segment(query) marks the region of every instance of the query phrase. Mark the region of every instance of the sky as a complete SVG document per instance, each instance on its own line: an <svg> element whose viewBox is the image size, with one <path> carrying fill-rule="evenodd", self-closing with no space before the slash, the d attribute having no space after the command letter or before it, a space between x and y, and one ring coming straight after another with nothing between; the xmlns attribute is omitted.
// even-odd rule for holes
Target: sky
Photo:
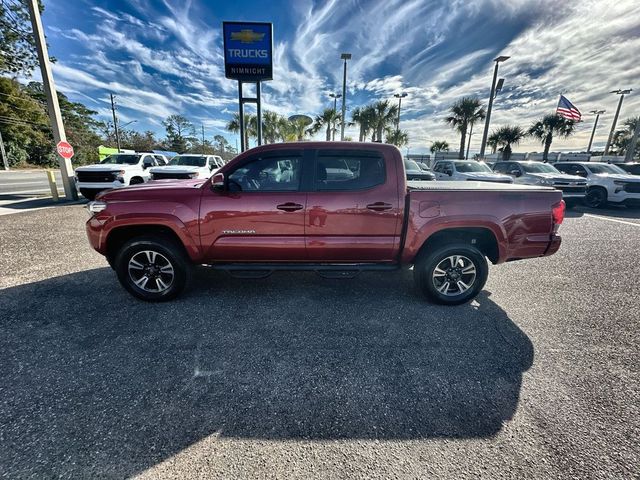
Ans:
<svg viewBox="0 0 640 480"><path fill-rule="evenodd" d="M111 119L109 93L116 95L120 124L136 121L130 128L155 131L163 138L162 120L170 114L183 114L199 128L204 124L206 137L224 134L233 145L238 138L223 129L237 108L237 81L225 79L221 29L223 20L272 22L274 31L274 79L262 84L263 108L285 115L302 114L314 116L333 104L329 93L342 91L342 52L349 52L347 91L347 118L352 108L385 98L395 102L394 94L403 92L401 128L409 132L409 152L425 152L433 140L447 140L455 151L460 136L443 122L451 103L463 96L476 96L487 104L496 55L512 57L500 65L499 77L505 78L504 88L495 100L490 129L505 125L519 125L525 128L543 115L554 112L561 92L584 113L575 136L554 141L552 151L585 151L593 125L591 110L603 109L593 148L604 147L619 97L609 91L621 88L638 89L624 99L620 119L640 114L640 2L636 0L578 0L570 2L535 0L331 0L327 1L237 0L45 0L43 19L51 54L58 59L53 68L57 88L73 100L83 102L105 120ZM543 147L529 138L513 151L541 151ZM472 137L471 152L480 150L481 126ZM345 134L357 139L357 127L350 127Z"/></svg>

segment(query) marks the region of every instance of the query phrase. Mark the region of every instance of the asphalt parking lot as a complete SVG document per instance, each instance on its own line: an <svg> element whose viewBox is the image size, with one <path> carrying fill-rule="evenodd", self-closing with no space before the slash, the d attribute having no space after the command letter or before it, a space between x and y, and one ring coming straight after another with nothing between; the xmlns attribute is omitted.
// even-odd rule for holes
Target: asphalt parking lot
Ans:
<svg viewBox="0 0 640 480"><path fill-rule="evenodd" d="M251 478L634 478L640 464L640 312L640 271L637 267L640 210L572 211L562 227L564 245L556 256L491 267L488 285L476 302L453 308L426 304L414 289L410 272L366 273L353 280L326 280L309 273L278 273L265 280L239 280L217 271L199 270L194 288L170 304L148 304L134 300L122 290L103 258L89 248L84 232L85 211L79 204L0 216L0 476L15 478L172 477Z"/></svg>

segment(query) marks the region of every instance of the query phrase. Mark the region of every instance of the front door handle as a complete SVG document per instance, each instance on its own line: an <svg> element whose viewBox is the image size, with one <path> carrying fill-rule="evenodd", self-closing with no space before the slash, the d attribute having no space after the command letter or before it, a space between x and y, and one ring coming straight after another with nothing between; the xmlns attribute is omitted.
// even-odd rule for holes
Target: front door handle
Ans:
<svg viewBox="0 0 640 480"><path fill-rule="evenodd" d="M276 207L277 209L288 212L292 212L300 210L304 208L303 205L298 204L291 202L286 202L288 203L281 204Z"/></svg>
<svg viewBox="0 0 640 480"><path fill-rule="evenodd" d="M381 202L376 202L366 206L367 209L375 211L383 211L392 209L393 207L392 205L387 203Z"/></svg>

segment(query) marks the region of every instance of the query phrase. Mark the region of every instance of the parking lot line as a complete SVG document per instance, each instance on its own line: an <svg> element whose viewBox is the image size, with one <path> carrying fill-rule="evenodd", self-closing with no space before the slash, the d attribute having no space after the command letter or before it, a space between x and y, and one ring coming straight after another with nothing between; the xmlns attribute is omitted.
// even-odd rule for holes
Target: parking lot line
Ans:
<svg viewBox="0 0 640 480"><path fill-rule="evenodd" d="M636 223L617 219L611 218L609 217L596 215L585 213L584 216L587 216L591 218L595 218L623 224L630 225L638 227L640 227L640 223Z"/></svg>

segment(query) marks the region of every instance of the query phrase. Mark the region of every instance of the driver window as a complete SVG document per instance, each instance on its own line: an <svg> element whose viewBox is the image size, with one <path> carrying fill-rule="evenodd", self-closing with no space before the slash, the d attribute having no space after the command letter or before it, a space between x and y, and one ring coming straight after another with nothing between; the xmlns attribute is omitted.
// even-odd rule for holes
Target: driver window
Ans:
<svg viewBox="0 0 640 480"><path fill-rule="evenodd" d="M228 178L229 188L232 191L296 191L299 189L301 176L301 161L300 157L290 156L282 157L261 158L244 165L230 174Z"/></svg>

